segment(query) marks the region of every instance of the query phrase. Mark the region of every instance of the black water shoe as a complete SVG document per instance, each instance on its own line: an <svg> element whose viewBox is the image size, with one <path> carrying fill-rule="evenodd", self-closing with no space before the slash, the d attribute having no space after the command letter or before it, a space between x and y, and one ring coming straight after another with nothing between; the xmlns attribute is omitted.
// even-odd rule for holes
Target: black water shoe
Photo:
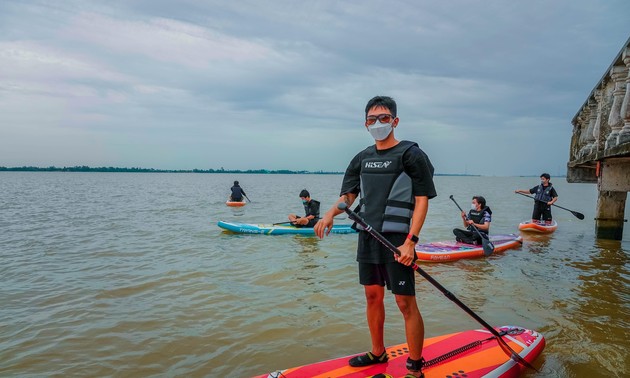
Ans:
<svg viewBox="0 0 630 378"><path fill-rule="evenodd" d="M406 363L406 368L411 372L404 376L404 378L424 378L424 373L421 371L426 362L423 357L418 360L412 360L412 359L408 357ZM414 375L413 373L418 374L418 373L421 375Z"/></svg>
<svg viewBox="0 0 630 378"><path fill-rule="evenodd" d="M370 352L366 352L368 353L351 358L348 362L350 366L355 367L362 367L381 363L385 363L388 361L388 357L387 352L383 352L380 356L376 356Z"/></svg>

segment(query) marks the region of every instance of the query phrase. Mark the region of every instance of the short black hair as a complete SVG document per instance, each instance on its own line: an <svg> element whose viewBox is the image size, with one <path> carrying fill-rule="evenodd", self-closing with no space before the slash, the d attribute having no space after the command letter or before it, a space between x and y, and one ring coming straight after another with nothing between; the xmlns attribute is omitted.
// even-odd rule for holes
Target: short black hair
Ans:
<svg viewBox="0 0 630 378"><path fill-rule="evenodd" d="M239 185L239 181L234 181L234 185Z"/></svg>
<svg viewBox="0 0 630 378"><path fill-rule="evenodd" d="M310 198L310 193L305 189L304 189L300 192L299 197L307 198Z"/></svg>
<svg viewBox="0 0 630 378"><path fill-rule="evenodd" d="M550 180L550 174L546 173L544 173L539 177L543 178L543 177L547 179L548 180Z"/></svg>
<svg viewBox="0 0 630 378"><path fill-rule="evenodd" d="M366 106L365 110L366 118L370 109L377 107L383 107L388 109L395 118L397 115L397 106L395 101L393 98L386 96L376 96L369 100Z"/></svg>
<svg viewBox="0 0 630 378"><path fill-rule="evenodd" d="M481 206L482 209L486 207L486 201L484 197L482 196L473 196L472 199L477 201Z"/></svg>

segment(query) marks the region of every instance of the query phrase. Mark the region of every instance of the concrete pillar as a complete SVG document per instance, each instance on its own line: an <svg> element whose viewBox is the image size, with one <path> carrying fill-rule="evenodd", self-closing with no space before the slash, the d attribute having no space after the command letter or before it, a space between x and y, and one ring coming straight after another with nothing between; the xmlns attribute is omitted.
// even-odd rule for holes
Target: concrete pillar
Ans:
<svg viewBox="0 0 630 378"><path fill-rule="evenodd" d="M623 55L623 61L626 66L628 73L626 79L626 89L624 97L622 106L620 112L620 116L623 120L623 126L619 133L617 141L617 145L623 144L630 141L630 48L625 48Z"/></svg>
<svg viewBox="0 0 630 378"><path fill-rule="evenodd" d="M599 194L597 204L596 227L596 237L599 239L622 240L623 235L624 217L624 212L627 194L626 192L599 191Z"/></svg>
<svg viewBox="0 0 630 378"><path fill-rule="evenodd" d="M594 133L597 117L597 102L592 98L587 101L588 111L588 125L585 134L584 140L585 144L580 153L581 156L587 156L594 151L596 139L595 138Z"/></svg>
<svg viewBox="0 0 630 378"><path fill-rule="evenodd" d="M612 130L607 139L605 148L608 149L616 146L619 133L623 126L623 119L621 116L621 108L623 104L623 100L625 95L625 80L628 73L626 67L618 66L614 66L610 72L610 76L615 85L613 93L613 102L609 116L608 122Z"/></svg>

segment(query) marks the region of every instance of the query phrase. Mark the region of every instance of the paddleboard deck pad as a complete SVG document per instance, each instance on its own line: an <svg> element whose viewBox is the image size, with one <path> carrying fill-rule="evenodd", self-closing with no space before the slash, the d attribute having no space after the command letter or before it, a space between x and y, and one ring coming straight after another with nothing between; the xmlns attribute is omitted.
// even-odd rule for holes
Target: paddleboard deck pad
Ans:
<svg viewBox="0 0 630 378"><path fill-rule="evenodd" d="M231 222L220 221L216 224L222 229L236 233L249 234L279 235L284 234L315 235L314 229L305 227L297 227L287 224L282 225L264 224L235 223ZM331 233L336 234L344 234L355 233L356 231L352 229L350 224L334 224L331 230Z"/></svg>
<svg viewBox="0 0 630 378"><path fill-rule="evenodd" d="M444 377L517 377L527 368L513 360L501 347L494 336L486 329L472 330L429 338L424 341L423 354L426 364L422 370L426 378ZM348 361L353 355L256 376L255 378L295 378L299 377L322 378L334 377L355 378L373 377L378 374L383 374L387 377L395 378L404 377L408 372L405 366L408 355L407 343L386 348L390 360L386 363L357 368L348 366ZM545 344L544 336L538 332L514 326L504 326L497 329L503 339L514 351L531 364L543 351Z"/></svg>
<svg viewBox="0 0 630 378"><path fill-rule="evenodd" d="M458 242L454 241L444 241L421 244L416 244L416 255L419 262L443 262L452 261L464 258L476 258L484 256L483 246ZM490 240L494 246L494 253L501 252L512 248L516 248L522 245L523 240L521 235L511 234L495 235L490 235Z"/></svg>

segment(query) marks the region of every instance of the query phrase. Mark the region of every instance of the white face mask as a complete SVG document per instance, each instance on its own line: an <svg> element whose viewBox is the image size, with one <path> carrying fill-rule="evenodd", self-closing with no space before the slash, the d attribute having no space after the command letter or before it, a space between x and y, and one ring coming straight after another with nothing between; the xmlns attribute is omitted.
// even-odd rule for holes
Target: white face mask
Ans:
<svg viewBox="0 0 630 378"><path fill-rule="evenodd" d="M471 210L476 210L476 208L477 208L475 204L471 204Z"/></svg>
<svg viewBox="0 0 630 378"><path fill-rule="evenodd" d="M393 128L392 129L392 124L388 123L378 123L368 126L368 131L376 141L381 141L387 138L391 132Z"/></svg>

